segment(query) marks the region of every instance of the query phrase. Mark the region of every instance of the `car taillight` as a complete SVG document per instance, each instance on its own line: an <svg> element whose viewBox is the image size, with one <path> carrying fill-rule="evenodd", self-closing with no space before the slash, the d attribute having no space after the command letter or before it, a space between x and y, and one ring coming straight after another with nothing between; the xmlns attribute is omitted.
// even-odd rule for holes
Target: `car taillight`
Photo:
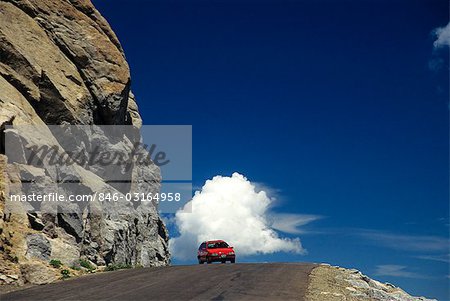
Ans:
<svg viewBox="0 0 450 301"><path fill-rule="evenodd" d="M232 255L236 254L232 251L227 254Z"/></svg>

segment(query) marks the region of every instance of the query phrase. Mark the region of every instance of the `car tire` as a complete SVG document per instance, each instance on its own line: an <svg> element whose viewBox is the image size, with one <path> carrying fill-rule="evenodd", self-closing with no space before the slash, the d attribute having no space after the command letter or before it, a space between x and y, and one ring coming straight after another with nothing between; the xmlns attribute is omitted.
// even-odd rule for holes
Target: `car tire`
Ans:
<svg viewBox="0 0 450 301"><path fill-rule="evenodd" d="M235 263L235 259L231 259L233 260L230 260L230 263Z"/></svg>
<svg viewBox="0 0 450 301"><path fill-rule="evenodd" d="M204 264L204 261L200 259L198 259L198 263L200 264Z"/></svg>

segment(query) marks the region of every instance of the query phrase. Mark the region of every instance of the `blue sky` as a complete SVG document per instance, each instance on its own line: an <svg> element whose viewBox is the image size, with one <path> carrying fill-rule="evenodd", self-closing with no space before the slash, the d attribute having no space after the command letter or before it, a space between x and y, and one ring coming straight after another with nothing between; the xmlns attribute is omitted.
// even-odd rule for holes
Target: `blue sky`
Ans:
<svg viewBox="0 0 450 301"><path fill-rule="evenodd" d="M448 1L349 1L205 1L95 0L95 4L112 26L122 43L132 72L132 84L145 124L193 124L193 182L196 187L216 175L230 176L235 170L252 181L272 188L278 200L274 212L317 215L323 217L303 227L300 237L308 255L282 253L246 257L240 261L312 261L356 268L377 279L394 283L411 293L449 300L449 194L448 190L449 124L448 48L433 49L433 29L448 25ZM283 237L296 237L300 235L284 233Z"/></svg>

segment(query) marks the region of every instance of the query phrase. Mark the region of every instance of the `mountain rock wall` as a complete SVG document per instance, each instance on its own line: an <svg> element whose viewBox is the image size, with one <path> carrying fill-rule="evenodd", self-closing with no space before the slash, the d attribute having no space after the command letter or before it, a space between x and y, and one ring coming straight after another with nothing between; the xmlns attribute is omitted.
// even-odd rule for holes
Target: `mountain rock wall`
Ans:
<svg viewBox="0 0 450 301"><path fill-rule="evenodd" d="M65 136L82 136L83 142L75 145L62 141L48 125L125 125L139 129L142 124L135 98L130 89L130 71L118 39L106 21L88 0L1 0L0 5L0 128L1 132L0 151L1 178L0 183L0 283L45 283L53 281L59 277L58 271L48 264L51 259L59 259L66 267L76 267L82 259L95 268L109 265L160 266L169 264L168 233L158 213L156 205L121 202L114 204L92 203L84 206L70 205L62 211L41 210L30 211L21 204L8 201L11 188L15 193L26 192L24 180L29 179L33 189L48 189L55 177L75 180L86 194L93 194L98 191L152 193L159 192L161 178L159 168L154 165L139 166L134 164L129 172L116 171L132 184L118 187L107 180L105 168L95 164L88 167L78 165L65 168L28 164L25 158L28 151L27 145L44 146L56 146L65 151L76 149L88 153L94 144L125 154L132 149L135 132L106 135L103 128L93 127L88 131L78 132L72 128L66 128ZM32 126L37 130L21 133L18 146L5 143L5 130L10 126ZM63 194L71 193L70 189L54 188Z"/></svg>

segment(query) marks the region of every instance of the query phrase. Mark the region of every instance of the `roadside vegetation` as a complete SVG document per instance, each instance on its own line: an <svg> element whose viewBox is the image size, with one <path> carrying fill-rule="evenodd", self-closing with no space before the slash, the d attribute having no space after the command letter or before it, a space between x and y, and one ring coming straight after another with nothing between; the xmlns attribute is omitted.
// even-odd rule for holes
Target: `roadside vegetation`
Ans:
<svg viewBox="0 0 450 301"><path fill-rule="evenodd" d="M62 262L60 260L56 259L52 259L52 261L51 259L49 263L52 267L56 268L60 268L62 266Z"/></svg>
<svg viewBox="0 0 450 301"><path fill-rule="evenodd" d="M84 259L80 259L79 262L80 266L88 270L88 272L92 273L96 269L89 261Z"/></svg>
<svg viewBox="0 0 450 301"><path fill-rule="evenodd" d="M70 278L74 276L79 276L85 273L107 272L135 268L142 268L142 265L120 264L109 264L108 266L99 268L93 264L89 260L81 259L76 263L70 266L66 266L58 259L50 259L49 263L52 267L59 270L61 275L62 280Z"/></svg>

